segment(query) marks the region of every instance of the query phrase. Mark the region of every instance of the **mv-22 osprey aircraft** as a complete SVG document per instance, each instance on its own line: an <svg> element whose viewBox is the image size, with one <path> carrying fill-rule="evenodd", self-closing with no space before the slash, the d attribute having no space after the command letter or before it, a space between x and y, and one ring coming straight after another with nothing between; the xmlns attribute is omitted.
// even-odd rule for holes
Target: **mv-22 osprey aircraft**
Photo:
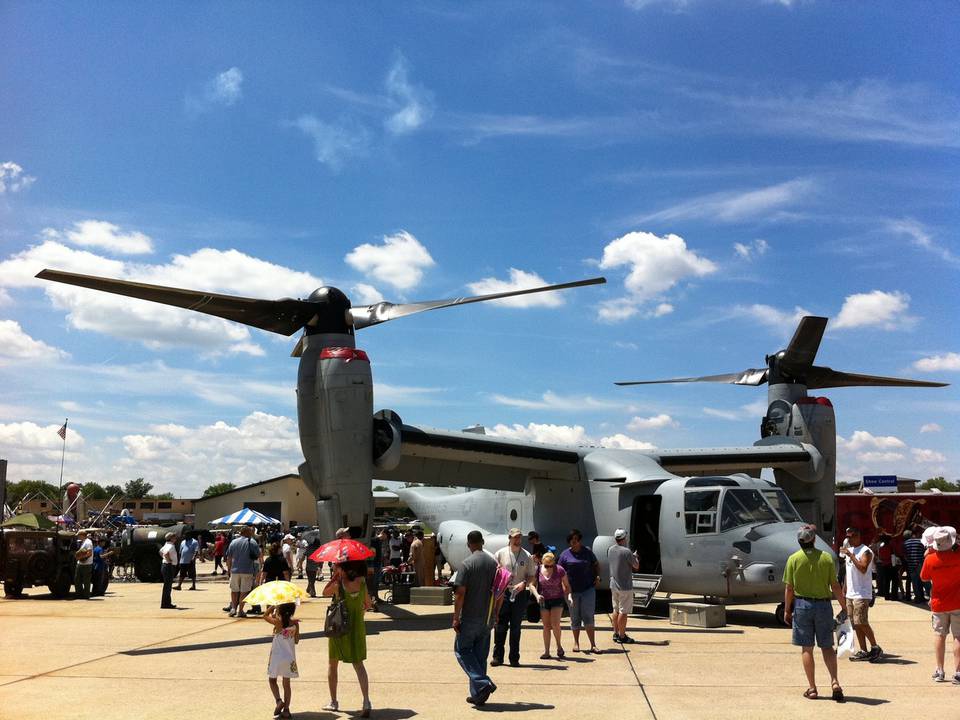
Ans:
<svg viewBox="0 0 960 720"><path fill-rule="evenodd" d="M601 278L490 295L406 304L380 303L355 308L337 287L318 288L306 299L259 300L117 280L44 269L37 277L189 309L285 335L305 330L291 355L300 358L297 389L299 432L305 461L298 471L316 494L318 527L330 538L338 527L348 526L355 537L369 538L373 519L371 489L373 478L421 483L440 487L404 489L399 494L437 532L441 549L454 569L466 554L466 533L477 528L486 534L488 550L505 545L507 528L536 529L545 541L559 543L570 527L578 527L601 561L602 587L607 587L606 550L617 527L627 527L644 563L635 581L639 605L648 602L655 591L701 595L736 603L777 600L781 596L784 559L796 548L795 531L804 518L817 524L824 539L832 534L835 475L835 433L833 409L828 399L808 397L807 389L862 385L939 386L943 384L838 372L813 363L827 322L825 318L804 317L786 349L767 357L767 368L732 374L651 382L713 381L745 385L768 384L769 407L761 426L761 438L752 447L646 451L589 447L566 447L508 440L474 432L438 430L404 424L392 409L373 413L370 359L356 345L354 331L428 310L606 282ZM773 467L776 484L749 475Z"/></svg>

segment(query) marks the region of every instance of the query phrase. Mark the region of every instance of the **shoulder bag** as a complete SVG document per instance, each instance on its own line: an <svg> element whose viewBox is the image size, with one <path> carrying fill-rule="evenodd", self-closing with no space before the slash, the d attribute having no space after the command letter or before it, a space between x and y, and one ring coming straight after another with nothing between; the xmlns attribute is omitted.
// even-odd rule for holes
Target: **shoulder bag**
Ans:
<svg viewBox="0 0 960 720"><path fill-rule="evenodd" d="M338 594L332 600L326 611L324 630L327 637L338 638L347 634L349 630L349 616L345 601L345 593L342 581L341 580Z"/></svg>

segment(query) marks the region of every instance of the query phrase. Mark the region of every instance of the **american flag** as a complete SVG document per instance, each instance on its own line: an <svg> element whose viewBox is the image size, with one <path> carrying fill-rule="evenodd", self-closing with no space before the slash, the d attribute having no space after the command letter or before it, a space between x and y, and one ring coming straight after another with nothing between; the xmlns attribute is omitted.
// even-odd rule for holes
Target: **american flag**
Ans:
<svg viewBox="0 0 960 720"><path fill-rule="evenodd" d="M65 422L63 426L57 431L57 433L61 438L65 440L65 438L67 430L67 423Z"/></svg>

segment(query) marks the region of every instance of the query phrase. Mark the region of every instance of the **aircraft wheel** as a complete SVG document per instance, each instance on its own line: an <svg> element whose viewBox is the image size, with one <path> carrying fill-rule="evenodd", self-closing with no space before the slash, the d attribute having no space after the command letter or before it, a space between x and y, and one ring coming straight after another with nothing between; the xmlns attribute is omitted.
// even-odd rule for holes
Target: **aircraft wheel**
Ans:
<svg viewBox="0 0 960 720"><path fill-rule="evenodd" d="M161 579L161 564L159 556L153 557L146 555L142 555L135 560L134 571L137 580L141 582L159 582Z"/></svg>
<svg viewBox="0 0 960 720"><path fill-rule="evenodd" d="M23 586L17 582L4 581L3 585L5 596L11 598L22 596Z"/></svg>
<svg viewBox="0 0 960 720"><path fill-rule="evenodd" d="M778 623L783 626L788 626L785 620L784 611L785 613L785 605L781 602L776 606L775 613L775 617Z"/></svg>
<svg viewBox="0 0 960 720"><path fill-rule="evenodd" d="M48 588L51 594L56 598L64 598L68 596L73 582L73 574L69 568L62 568L54 582L49 584Z"/></svg>

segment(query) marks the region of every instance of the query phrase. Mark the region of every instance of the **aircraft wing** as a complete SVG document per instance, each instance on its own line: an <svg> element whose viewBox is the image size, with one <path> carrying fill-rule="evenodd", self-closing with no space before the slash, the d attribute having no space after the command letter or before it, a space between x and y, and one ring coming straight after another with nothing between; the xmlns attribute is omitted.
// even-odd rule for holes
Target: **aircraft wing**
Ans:
<svg viewBox="0 0 960 720"><path fill-rule="evenodd" d="M401 460L397 467L391 470L377 469L375 473L377 479L405 482L416 482L428 485L458 486L523 492L528 475L561 480L580 480L580 449L520 441L476 433L425 428L404 424L401 430Z"/></svg>
<svg viewBox="0 0 960 720"><path fill-rule="evenodd" d="M778 437L766 439L778 441L747 447L655 450L650 453L665 470L677 475L708 475L741 472L752 473L767 467L795 471L802 471L820 463L820 453L811 445L802 444Z"/></svg>

